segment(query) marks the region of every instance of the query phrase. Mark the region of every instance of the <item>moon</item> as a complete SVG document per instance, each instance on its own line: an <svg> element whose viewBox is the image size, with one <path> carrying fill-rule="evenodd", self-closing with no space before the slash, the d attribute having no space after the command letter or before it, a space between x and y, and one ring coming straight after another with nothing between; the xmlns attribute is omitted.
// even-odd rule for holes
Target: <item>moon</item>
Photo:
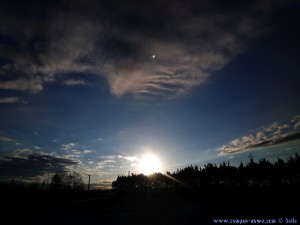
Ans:
<svg viewBox="0 0 300 225"><path fill-rule="evenodd" d="M145 175L148 175L156 172L160 172L161 170L161 165L160 161L158 157L152 154L148 153L149 154L145 154L139 162L139 168L141 172Z"/></svg>
<svg viewBox="0 0 300 225"><path fill-rule="evenodd" d="M156 57L153 53L152 58L154 59Z"/></svg>

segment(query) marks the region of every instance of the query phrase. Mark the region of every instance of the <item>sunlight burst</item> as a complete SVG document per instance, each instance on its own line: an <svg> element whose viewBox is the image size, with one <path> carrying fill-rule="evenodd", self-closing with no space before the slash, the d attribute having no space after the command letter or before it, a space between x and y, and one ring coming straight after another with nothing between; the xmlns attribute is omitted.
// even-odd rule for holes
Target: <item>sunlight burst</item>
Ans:
<svg viewBox="0 0 300 225"><path fill-rule="evenodd" d="M152 154L147 154L143 156L143 157L139 162L139 168L141 172L145 175L147 175L151 174L155 172L160 172L161 170L161 165L160 161L157 156L156 156Z"/></svg>

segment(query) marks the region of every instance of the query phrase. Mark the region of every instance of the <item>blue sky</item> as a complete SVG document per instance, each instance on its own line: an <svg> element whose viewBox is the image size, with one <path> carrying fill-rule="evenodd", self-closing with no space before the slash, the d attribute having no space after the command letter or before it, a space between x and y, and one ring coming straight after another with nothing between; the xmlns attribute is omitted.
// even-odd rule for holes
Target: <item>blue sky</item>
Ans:
<svg viewBox="0 0 300 225"><path fill-rule="evenodd" d="M147 152L153 152L161 159L163 170L175 170L191 164L200 164L208 160L217 161L226 155L230 156L252 149L269 149L282 143L295 145L300 126L300 98L299 29L299 2L253 1L222 3L218 1L187 2L181 1L154 1L150 3L138 3L133 1L111 2L78 1L74 3L59 1L55 3L48 2L42 6L30 2L21 4L1 3L0 9L0 164L2 180L12 179L29 180L48 177L55 172L79 171L86 179L88 174L94 174L93 181L100 187L108 187L118 174L125 174L129 171L138 173L138 160ZM278 148L272 156L279 154Z"/></svg>

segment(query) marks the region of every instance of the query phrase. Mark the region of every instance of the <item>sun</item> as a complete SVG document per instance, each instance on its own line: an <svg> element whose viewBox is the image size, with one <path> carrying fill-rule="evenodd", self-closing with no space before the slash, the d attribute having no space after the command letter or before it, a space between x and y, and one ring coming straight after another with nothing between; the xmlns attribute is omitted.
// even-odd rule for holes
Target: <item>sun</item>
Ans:
<svg viewBox="0 0 300 225"><path fill-rule="evenodd" d="M161 170L161 165L160 161L157 156L154 155L149 153L144 155L140 161L139 159L139 168L141 172L145 175L148 175L156 172L160 172Z"/></svg>

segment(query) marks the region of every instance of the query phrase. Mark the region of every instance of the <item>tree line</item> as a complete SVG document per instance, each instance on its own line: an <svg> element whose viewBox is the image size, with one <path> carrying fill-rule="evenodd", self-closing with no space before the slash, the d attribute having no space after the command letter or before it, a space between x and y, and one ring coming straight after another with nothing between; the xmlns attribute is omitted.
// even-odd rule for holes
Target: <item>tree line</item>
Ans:
<svg viewBox="0 0 300 225"><path fill-rule="evenodd" d="M192 190L197 190L215 188L222 187L220 188L243 187L289 186L300 184L300 158L298 154L293 157L291 156L286 162L279 158L273 164L264 158L260 159L256 164L253 159L251 153L249 157L250 158L249 162L245 165L241 162L238 167L233 166L228 162L224 162L219 165L209 163L201 167L191 165L173 172L159 173L154 173L148 176L141 174L133 174L126 176L118 176L116 180L112 182L112 189L119 191L127 191L132 190L136 191L153 190L163 190L177 188L188 188Z"/></svg>
<svg viewBox="0 0 300 225"><path fill-rule="evenodd" d="M85 185L80 174L76 172L73 172L69 173L56 173L52 175L51 179L46 179L42 180L38 178L36 178L33 182L29 183L21 183L15 182L12 178L11 184L4 184L0 185L1 189L18 190L26 190L39 191L43 190L56 191L73 191L84 190L85 186Z"/></svg>

